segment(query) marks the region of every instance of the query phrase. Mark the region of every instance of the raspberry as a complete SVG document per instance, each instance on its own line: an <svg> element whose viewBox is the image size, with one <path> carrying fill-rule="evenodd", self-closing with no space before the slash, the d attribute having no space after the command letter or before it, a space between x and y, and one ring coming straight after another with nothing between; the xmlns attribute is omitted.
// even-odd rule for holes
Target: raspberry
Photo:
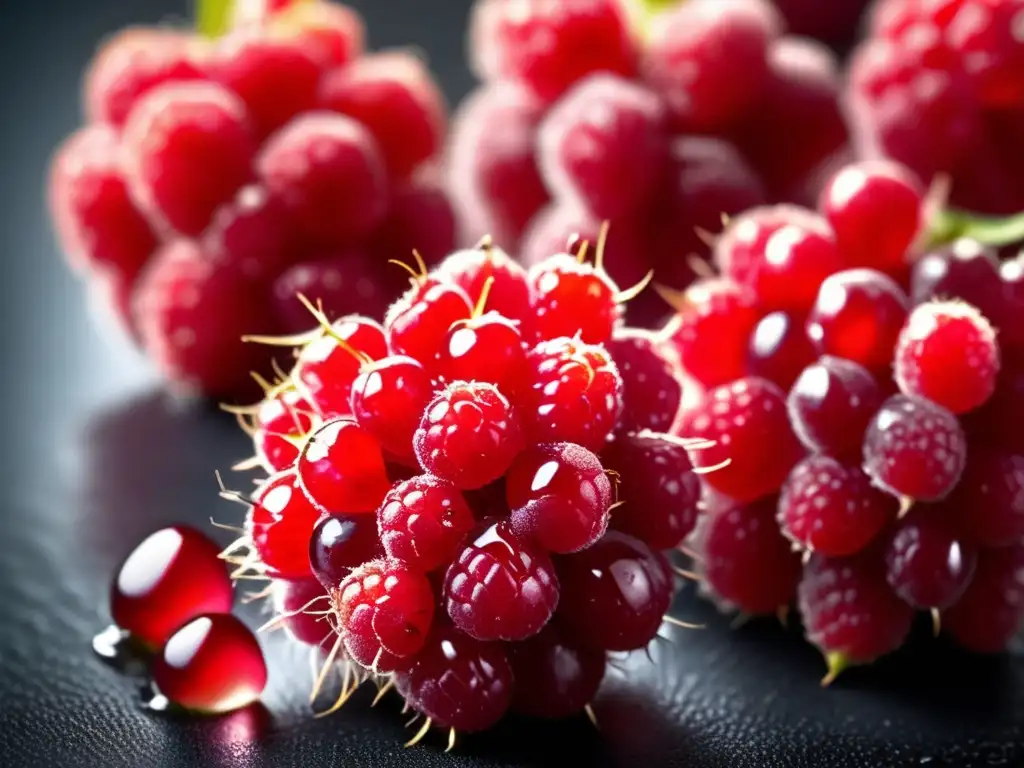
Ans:
<svg viewBox="0 0 1024 768"><path fill-rule="evenodd" d="M605 348L562 337L542 342L527 353L527 360L532 380L532 388L520 397L521 415L525 432L533 442L564 442L575 443L598 454L614 430L622 409L622 380L614 363Z"/></svg>
<svg viewBox="0 0 1024 768"><path fill-rule="evenodd" d="M246 518L246 532L261 563L268 574L277 578L292 579L309 576L308 544L321 513L299 489L299 479L294 470L289 470L267 478L254 495L252 506Z"/></svg>
<svg viewBox="0 0 1024 768"><path fill-rule="evenodd" d="M463 538L475 525L474 517L461 493L450 483L429 475L421 475L395 485L385 498L377 514L380 537L388 557L403 563L414 569L424 572L436 570L451 563Z"/></svg>
<svg viewBox="0 0 1024 768"><path fill-rule="evenodd" d="M869 550L849 558L831 558L815 555L807 565L799 585L799 604L808 641L815 645L825 657L830 671L822 683L830 682L850 664L866 664L899 648L909 632L914 614L913 609L894 594L886 583L884 562L876 551Z"/></svg>
<svg viewBox="0 0 1024 768"><path fill-rule="evenodd" d="M423 648L431 626L434 610L434 596L429 582L422 574L409 570L404 565L379 560L364 564L352 571L331 595L338 630L349 656L358 663L376 673L388 673L402 668Z"/></svg>
<svg viewBox="0 0 1024 768"><path fill-rule="evenodd" d="M354 421L343 418L326 423L310 436L302 450L297 466L298 479L304 493L320 511L326 511L332 514L353 513L369 513L375 511L390 488L380 447L369 433Z"/></svg>
<svg viewBox="0 0 1024 768"><path fill-rule="evenodd" d="M319 102L322 108L351 117L366 126L378 142L390 174L398 179L409 176L416 167L435 156L443 143L447 116L444 98L421 60L405 52L388 52L366 56L347 66L328 73L320 83Z"/></svg>
<svg viewBox="0 0 1024 768"><path fill-rule="evenodd" d="M430 264L435 264L454 250L456 239L456 220L453 208L442 188L435 183L420 178L392 190L389 215L371 239L369 249L377 258L377 266L382 261L399 257L404 258L415 250ZM389 273L398 276L397 270Z"/></svg>
<svg viewBox="0 0 1024 768"><path fill-rule="evenodd" d="M287 207L299 232L317 245L324 247L340 246L371 234L387 215L387 175L380 149L372 135L359 123L341 115L315 112L302 115L291 122L264 144L256 161L257 172L271 193L279 196Z"/></svg>
<svg viewBox="0 0 1024 768"><path fill-rule="evenodd" d="M484 80L513 79L521 80L545 100L552 102L568 88L591 72L605 71L630 77L635 70L636 50L626 9L614 0L571 0L564 2L537 0L509 3L504 0L478 0L473 9L470 21L470 56L474 71Z"/></svg>
<svg viewBox="0 0 1024 768"><path fill-rule="evenodd" d="M908 395L923 397L946 407L955 413L963 413L981 406L994 392L1000 363L998 346L992 326L973 306L955 302L931 302L919 306L912 311L899 337L895 355L895 378L902 392Z"/></svg>
<svg viewBox="0 0 1024 768"><path fill-rule="evenodd" d="M970 539L986 547L1001 547L1011 545L1024 537L1024 455L995 450L972 443L962 478L949 501L948 506L961 531Z"/></svg>
<svg viewBox="0 0 1024 768"><path fill-rule="evenodd" d="M363 22L355 10L347 6L331 2L292 2L274 13L267 22L272 35L291 36L305 50L315 57L322 67L345 65L363 53L365 34Z"/></svg>
<svg viewBox="0 0 1024 768"><path fill-rule="evenodd" d="M806 333L805 323L800 315L783 312L773 312L766 315L759 321L750 338L747 354L747 369L750 374L768 379L785 391L789 390L805 368L814 362L816 354Z"/></svg>
<svg viewBox="0 0 1024 768"><path fill-rule="evenodd" d="M800 576L800 558L780 532L776 520L777 497L770 496L750 504L743 504L725 500L724 505L711 511L698 528L698 546L703 559L700 568L705 584L723 608L735 609L750 615L773 614L791 604Z"/></svg>
<svg viewBox="0 0 1024 768"><path fill-rule="evenodd" d="M309 311L296 296L304 295L321 307L328 318L337 318L350 313L366 317L381 317L389 306L390 296L379 278L380 266L372 257L359 249L345 249L326 259L295 264L281 272L273 284L272 291L275 314L286 333L299 333L309 330L311 323Z"/></svg>
<svg viewBox="0 0 1024 768"><path fill-rule="evenodd" d="M523 446L523 434L519 414L504 396L491 384L459 381L451 384L428 404L413 438L413 447L421 466L428 472L452 483L460 489L478 489L502 476Z"/></svg>
<svg viewBox="0 0 1024 768"><path fill-rule="evenodd" d="M507 651L516 685L512 706L514 711L528 716L552 719L568 717L582 711L597 693L605 673L606 659L603 651L578 644L552 622L539 634L525 641L509 645Z"/></svg>
<svg viewBox="0 0 1024 768"><path fill-rule="evenodd" d="M611 520L612 527L638 539L656 550L672 549L680 545L693 529L700 513L701 485L699 478L694 472L685 445L672 437L645 430L639 433L619 435L605 453L604 460L609 469L617 473L618 493L623 505L615 510Z"/></svg>
<svg viewBox="0 0 1024 768"><path fill-rule="evenodd" d="M943 610L956 603L969 586L977 565L978 553L974 546L959 539L943 518L941 510L922 508L915 510L897 524L886 546L885 554L888 582L895 592L911 606L919 609Z"/></svg>
<svg viewBox="0 0 1024 768"><path fill-rule="evenodd" d="M517 324L496 312L487 312L481 316L453 323L437 356L436 367L439 374L446 381L480 381L494 384L500 392L514 398L526 385L526 355Z"/></svg>
<svg viewBox="0 0 1024 768"><path fill-rule="evenodd" d="M429 283L415 284L389 308L384 323L392 349L397 353L407 355L421 361L428 369L432 369L435 359L445 340L447 333L454 323L469 318L472 313L472 303L463 290L454 284Z"/></svg>
<svg viewBox="0 0 1024 768"><path fill-rule="evenodd" d="M65 141L52 160L49 184L50 208L62 249L74 268L84 270L103 270L116 273L130 285L157 246L156 238L145 218L136 208L129 194L116 135L106 126L91 126L79 130Z"/></svg>
<svg viewBox="0 0 1024 768"><path fill-rule="evenodd" d="M577 84L547 114L538 135L540 169L549 189L557 199L577 201L599 218L610 219L629 214L643 207L656 191L668 158L669 148L664 105L655 94L629 81L606 74L595 74Z"/></svg>
<svg viewBox="0 0 1024 768"><path fill-rule="evenodd" d="M315 577L292 581L282 580L273 581L272 599L275 614L284 617L281 624L293 640L302 644L317 647L329 653L335 641L335 632L323 619L320 614L324 609L322 604L327 603L328 595L327 590Z"/></svg>
<svg viewBox="0 0 1024 768"><path fill-rule="evenodd" d="M536 546L514 535L506 522L486 521L466 539L446 573L444 584L444 602L448 615L459 629L477 640L521 640L537 634L549 620L559 601L559 582L549 556Z"/></svg>
<svg viewBox="0 0 1024 768"><path fill-rule="evenodd" d="M149 535L131 552L118 569L110 589L110 613L116 625L146 646L154 650L162 646L178 627L204 613L230 612L233 601L232 584L219 553L218 545L188 525L161 529Z"/></svg>
<svg viewBox="0 0 1024 768"><path fill-rule="evenodd" d="M255 279L266 280L274 278L294 262L294 244L291 234L287 211L280 201L267 193L266 189L255 183L241 188L232 199L219 207L213 214L212 220L201 238L202 248L210 259L221 264L229 264ZM307 329L309 317L306 312Z"/></svg>
<svg viewBox="0 0 1024 768"><path fill-rule="evenodd" d="M819 206L834 230L843 262L848 267L867 267L891 274L899 273L922 224L923 193L917 181L907 169L897 163L873 161L846 166L833 177L822 194Z"/></svg>
<svg viewBox="0 0 1024 768"><path fill-rule="evenodd" d="M268 330L265 304L258 299L264 286L246 278L234 270L215 266L191 241L173 240L160 249L140 277L133 299L133 309L143 346L170 382L179 388L202 391L210 396L226 399L244 399L253 386L247 372L266 369L270 357L267 348L241 342L242 335L261 329Z"/></svg>
<svg viewBox="0 0 1024 768"><path fill-rule="evenodd" d="M991 249L974 240L960 239L950 245L922 256L915 264L912 279L911 296L915 305L934 299L959 299L979 308L991 321L998 321L997 313L992 312L995 297L1000 294L999 263L997 254Z"/></svg>
<svg viewBox="0 0 1024 768"><path fill-rule="evenodd" d="M210 77L238 95L245 104L256 134L260 139L264 139L298 115L314 108L317 100L317 87L320 77L320 66L315 56L306 49L303 41L290 36L269 34L266 29L258 27L236 29L218 41L207 65Z"/></svg>
<svg viewBox="0 0 1024 768"><path fill-rule="evenodd" d="M806 458L794 468L784 486L779 502L779 521L784 533L803 548L830 557L839 557L855 554L866 547L897 514L896 501L873 487L869 478L859 467L844 465L832 457L818 455Z"/></svg>
<svg viewBox="0 0 1024 768"><path fill-rule="evenodd" d="M683 296L677 313L666 327L664 332L678 352L683 369L692 377L706 387L714 387L737 379L745 374L745 356L748 340L758 322L759 316L754 295L730 280L717 278L702 281L691 286Z"/></svg>
<svg viewBox="0 0 1024 768"><path fill-rule="evenodd" d="M256 453L266 471L271 474L283 471L293 466L299 455L298 443L313 429L315 410L302 394L295 390L287 390L264 400L255 416L256 431L254 435Z"/></svg>
<svg viewBox="0 0 1024 768"><path fill-rule="evenodd" d="M496 82L481 87L462 103L453 118L450 132L448 166L449 192L460 211L466 241L489 235L501 246L513 252L520 251L520 239L529 222L548 201L549 195L538 171L535 153L537 127L543 114L543 104L519 83Z"/></svg>
<svg viewBox="0 0 1024 768"><path fill-rule="evenodd" d="M801 457L802 449L788 421L784 395L778 387L767 380L755 377L747 377L708 391L701 402L693 409L683 413L681 424L673 431L687 438L698 438L708 441L713 445L692 449L691 456L694 466L706 471L704 478L709 486L741 502L751 501L778 491L789 472Z"/></svg>
<svg viewBox="0 0 1024 768"><path fill-rule="evenodd" d="M898 336L907 314L909 304L905 295L896 283L881 273L867 269L853 269L833 274L822 283L817 299L808 319L807 332L820 354L835 355L858 363L872 371L877 371L890 365Z"/></svg>
<svg viewBox="0 0 1024 768"><path fill-rule="evenodd" d="M950 20L948 36L950 47L955 54L970 60L969 64L965 61L965 70L982 103L995 107L1017 104L1024 93L1018 79L1024 63L1024 59L1018 49L1019 43L1016 35L1020 6L1018 2L997 2L974 6Z"/></svg>
<svg viewBox="0 0 1024 768"><path fill-rule="evenodd" d="M672 599L673 589L671 572L665 558L640 541L623 533L610 531L594 546L582 552L558 559L558 575L561 587L561 600L557 619L567 634L577 642L591 648L612 651L625 651L643 648L655 637Z"/></svg>
<svg viewBox="0 0 1024 768"><path fill-rule="evenodd" d="M980 554L973 580L961 599L942 614L942 626L960 646L982 654L1003 652L1024 623L1024 546L1018 543L1007 547L984 551Z"/></svg>
<svg viewBox="0 0 1024 768"><path fill-rule="evenodd" d="M506 495L511 514L509 524L511 531L520 538L533 540L546 550L564 554L578 551L590 546L602 536L607 528L612 496L611 484L598 457L580 446L568 443L550 443L531 446L518 455L506 473Z"/></svg>
<svg viewBox="0 0 1024 768"><path fill-rule="evenodd" d="M711 133L738 118L753 104L759 92L769 79L767 53L770 43L778 36L781 22L773 8L767 3L756 0L697 0L668 10L653 19L642 65L643 76L660 94L669 108L678 132Z"/></svg>
<svg viewBox="0 0 1024 768"><path fill-rule="evenodd" d="M967 457L966 438L955 416L946 409L929 401L895 394L884 402L869 424L864 441L864 468L875 484L894 495L913 500L932 501L946 497L959 480Z"/></svg>
<svg viewBox="0 0 1024 768"><path fill-rule="evenodd" d="M123 147L132 193L148 213L186 235L198 235L207 225L215 209L230 198L250 177L255 145L244 104L232 93L212 83L187 82L166 84L147 93L134 107L124 128Z"/></svg>
<svg viewBox="0 0 1024 768"><path fill-rule="evenodd" d="M651 333L640 329L619 328L605 344L621 376L623 408L619 423L619 430L626 431L648 429L658 432L668 432L675 420L682 397L681 370L661 349L659 340Z"/></svg>
<svg viewBox="0 0 1024 768"><path fill-rule="evenodd" d="M856 363L836 357L825 355L804 370L794 384L788 396L787 406L791 422L798 437L809 450L821 452L839 458L860 460L864 434L872 418L881 406L883 398L880 386L868 371Z"/></svg>
<svg viewBox="0 0 1024 768"><path fill-rule="evenodd" d="M496 643L483 643L465 635L439 618L421 651L406 670L398 672L395 676L396 687L412 708L421 712L437 724L466 732L486 730L498 722L510 706L513 694L513 676L503 645Z"/></svg>
<svg viewBox="0 0 1024 768"><path fill-rule="evenodd" d="M391 356L365 365L352 385L351 410L356 421L376 439L388 456L409 466L416 466L416 459L412 447L412 440L427 405L431 400L434 391L427 373L419 361L403 356Z"/></svg>
<svg viewBox="0 0 1024 768"><path fill-rule="evenodd" d="M198 48L185 32L171 29L128 28L120 32L103 45L86 74L84 88L85 112L89 122L109 124L115 128L122 128L136 102L155 87L173 81L203 80L205 76L199 65Z"/></svg>
<svg viewBox="0 0 1024 768"><path fill-rule="evenodd" d="M380 558L384 555L375 516L366 514L338 515L325 514L319 520L309 540L309 562L311 570L323 587L329 591L336 589L350 571L366 562Z"/></svg>
<svg viewBox="0 0 1024 768"><path fill-rule="evenodd" d="M554 255L531 268L528 279L531 288L533 319L529 324L535 341L540 341L563 336L576 338L588 344L602 344L610 338L615 327L621 322L622 310L617 298L618 288L607 275L601 266L581 263L576 257L564 253Z"/></svg>

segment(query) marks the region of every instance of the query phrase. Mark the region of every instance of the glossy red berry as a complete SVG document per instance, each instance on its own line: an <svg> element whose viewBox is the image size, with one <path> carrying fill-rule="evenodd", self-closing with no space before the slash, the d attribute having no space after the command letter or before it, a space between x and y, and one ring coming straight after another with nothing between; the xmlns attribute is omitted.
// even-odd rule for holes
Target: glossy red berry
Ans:
<svg viewBox="0 0 1024 768"><path fill-rule="evenodd" d="M318 522L308 542L309 562L313 574L327 591L335 589L351 570L369 561L381 558L384 554L375 516L366 514L340 515L325 514Z"/></svg>
<svg viewBox="0 0 1024 768"><path fill-rule="evenodd" d="M673 596L672 576L666 559L639 540L620 532L610 531L594 547L558 560L558 572L562 595L557 621L574 640L589 647L611 651L626 651L644 648L656 635Z"/></svg>
<svg viewBox="0 0 1024 768"><path fill-rule="evenodd" d="M1011 546L981 552L973 579L962 597L950 608L942 614L941 625L959 645L972 651L983 653L997 653L1005 650L1024 622L1024 547L1019 542Z"/></svg>
<svg viewBox="0 0 1024 768"><path fill-rule="evenodd" d="M555 719L567 717L579 713L595 696L604 676L606 665L605 651L582 645L574 640L553 621L537 635L525 641L507 645L507 651L516 685L512 707L514 711L528 716Z"/></svg>
<svg viewBox="0 0 1024 768"><path fill-rule="evenodd" d="M935 299L960 299L978 308L992 321L998 321L993 305L1000 292L999 263L997 252L972 239L959 239L942 249L925 254L914 265L911 286L911 297L915 305Z"/></svg>
<svg viewBox="0 0 1024 768"><path fill-rule="evenodd" d="M530 306L530 290L526 271L521 264L510 257L505 251L488 242L479 247L455 252L446 258L435 270L435 274L441 279L458 285L472 301L478 301L489 280L491 282L485 307L512 322L523 322L532 317Z"/></svg>
<svg viewBox="0 0 1024 768"><path fill-rule="evenodd" d="M429 369L433 366L435 358L453 324L471 317L473 309L472 303L464 291L456 285L430 282L423 284L417 283L389 308L384 324L394 353L407 355L420 361Z"/></svg>
<svg viewBox="0 0 1024 768"><path fill-rule="evenodd" d="M928 399L945 407L954 413L963 413L981 406L994 392L1000 365L1000 351L995 332L986 318L973 306L957 301L936 301L920 305L911 312L897 342L894 367L896 381L904 394Z"/></svg>
<svg viewBox="0 0 1024 768"><path fill-rule="evenodd" d="M805 323L802 316L784 312L773 312L761 318L750 337L747 353L747 369L749 374L767 379L788 392L806 366L814 362L817 354L806 333Z"/></svg>
<svg viewBox="0 0 1024 768"><path fill-rule="evenodd" d="M298 390L287 390L265 400L260 406L255 417L257 429L254 435L256 454L265 470L270 474L283 471L294 465L299 455L299 446L319 418L313 407Z"/></svg>
<svg viewBox="0 0 1024 768"><path fill-rule="evenodd" d="M533 318L529 325L533 340L540 341L561 337L577 338L588 344L599 344L609 340L624 311L617 300L618 288L601 268L586 262L582 263L569 253L555 254L531 268L528 279L531 290Z"/></svg>
<svg viewBox="0 0 1024 768"><path fill-rule="evenodd" d="M460 489L474 489L482 487L502 476L523 446L524 440L519 414L504 395L491 384L459 381L451 384L427 405L413 439L416 456L425 471L450 482Z"/></svg>
<svg viewBox="0 0 1024 768"><path fill-rule="evenodd" d="M328 653L336 640L336 633L326 619L325 611L330 607L328 591L316 577L296 580L274 580L273 585L273 603L275 614L283 618L281 624L292 639L305 645L318 646Z"/></svg>
<svg viewBox="0 0 1024 768"><path fill-rule="evenodd" d="M964 417L964 422L973 436L986 443L1006 450L1012 453L1024 454L1024 359L1018 360L1018 356L1011 351L1003 357L1001 372L997 380L996 390L985 405Z"/></svg>
<svg viewBox="0 0 1024 768"><path fill-rule="evenodd" d="M568 442L578 444L598 454L616 427L622 408L622 380L610 354L603 346L590 345L565 337L542 342L528 352L527 359L533 386L518 399L525 432L533 442Z"/></svg>
<svg viewBox="0 0 1024 768"><path fill-rule="evenodd" d="M695 467L705 470L704 480L711 487L739 501L750 501L778 491L786 477L803 452L790 424L786 411L784 394L777 386L764 379L749 377L708 391L694 408L684 412L681 422L674 431L682 437L708 441L710 445L693 448L691 458Z"/></svg>
<svg viewBox="0 0 1024 768"><path fill-rule="evenodd" d="M792 205L755 206L730 219L728 226L714 244L712 255L713 262L722 276L737 284L749 287L752 283L758 266L763 262L767 243L773 234L789 223L808 225L815 221L814 215L805 209ZM811 226L820 227L820 222Z"/></svg>
<svg viewBox="0 0 1024 768"><path fill-rule="evenodd" d="M805 459L795 467L785 484L779 501L778 518L784 534L805 549L831 557L851 555L866 547L898 513L897 500L873 487L869 477L857 466L845 465L830 456L816 455Z"/></svg>
<svg viewBox="0 0 1024 768"><path fill-rule="evenodd" d="M935 501L946 497L959 480L967 458L967 445L964 433L956 417L944 407L925 400L896 395L885 401L868 426L863 446L864 468L876 485L897 496L922 501Z"/></svg>
<svg viewBox="0 0 1024 768"><path fill-rule="evenodd" d="M216 544L198 531L187 526L176 526L162 529L151 534L138 545L120 566L111 586L110 599L110 613L117 626L148 647L157 649L182 625L201 614L230 612L233 601L232 584Z"/></svg>
<svg viewBox="0 0 1024 768"><path fill-rule="evenodd" d="M390 487L380 446L370 433L353 420L343 418L328 422L310 435L297 463L298 479L303 491L318 509L334 514L371 513L377 508Z"/></svg>
<svg viewBox="0 0 1024 768"><path fill-rule="evenodd" d="M921 610L936 609L943 610L956 603L968 588L977 564L978 552L974 545L958 536L945 519L942 510L923 507L914 510L896 525L886 546L885 555L887 579L896 594L913 607Z"/></svg>
<svg viewBox="0 0 1024 768"><path fill-rule="evenodd" d="M416 464L412 441L425 409L432 397L434 389L425 368L416 360L396 354L365 365L353 383L351 395L351 411L356 421L375 438L388 457L411 466Z"/></svg>
<svg viewBox="0 0 1024 768"><path fill-rule="evenodd" d="M298 477L293 469L266 479L254 495L252 507L246 519L246 532L259 559L267 574L278 578L293 579L309 576L308 550L310 538L322 512L306 496L299 487Z"/></svg>
<svg viewBox="0 0 1024 768"><path fill-rule="evenodd" d="M387 673L403 667L424 645L432 623L434 610L434 596L429 581L423 575L400 564L377 559L361 565L349 574L332 594L332 602L339 632L349 656L359 664L378 673Z"/></svg>
<svg viewBox="0 0 1024 768"><path fill-rule="evenodd" d="M838 272L843 265L834 235L828 225L817 216L806 214L789 219L768 235L763 252L758 254L745 283L757 296L759 305L765 310L808 311L814 303L821 285L833 273Z"/></svg>
<svg viewBox="0 0 1024 768"><path fill-rule="evenodd" d="M963 475L948 501L947 506L961 532L970 540L991 548L1009 546L1024 537L1024 456L971 442Z"/></svg>
<svg viewBox="0 0 1024 768"><path fill-rule="evenodd" d="M229 614L207 614L194 619L177 630L164 646L151 668L153 681L160 693L177 706L193 712L219 714L246 707L259 699L267 683L267 666L258 642L252 632L237 618Z"/></svg>
<svg viewBox="0 0 1024 768"><path fill-rule="evenodd" d="M438 375L445 381L476 381L492 383L506 396L513 398L526 387L527 379L526 353L518 324L496 312L486 312L480 316L458 321L451 326L438 352L435 365Z"/></svg>
<svg viewBox="0 0 1024 768"><path fill-rule="evenodd" d="M680 368L662 348L658 339L652 332L630 328L619 328L605 345L622 378L622 390L623 408L619 423L619 431L635 431L647 429L657 432L667 432L675 421L682 398L683 388Z"/></svg>
<svg viewBox="0 0 1024 768"><path fill-rule="evenodd" d="M461 493L450 483L430 475L420 475L395 485L385 498L377 514L377 521L381 541L388 557L421 572L429 572L449 565L454 559L460 543L475 524L474 516Z"/></svg>
<svg viewBox="0 0 1024 768"><path fill-rule="evenodd" d="M357 11L348 6L334 3L314 3L292 2L276 11L267 23L274 33L293 37L324 66L341 66L353 60L363 52L365 37L364 25Z"/></svg>
<svg viewBox="0 0 1024 768"><path fill-rule="evenodd" d="M485 522L466 538L444 577L444 605L450 618L458 629L479 640L522 640L538 633L550 619L559 601L559 583L550 557L535 544L514 535L508 523L490 520Z"/></svg>

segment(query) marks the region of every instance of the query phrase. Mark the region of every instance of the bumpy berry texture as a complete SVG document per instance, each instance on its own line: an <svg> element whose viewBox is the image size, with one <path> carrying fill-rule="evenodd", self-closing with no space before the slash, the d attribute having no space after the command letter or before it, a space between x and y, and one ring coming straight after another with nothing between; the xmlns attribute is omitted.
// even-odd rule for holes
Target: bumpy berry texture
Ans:
<svg viewBox="0 0 1024 768"><path fill-rule="evenodd" d="M447 565L452 561L463 538L475 525L474 516L461 493L450 483L429 475L421 475L395 485L385 498L377 514L381 542L388 557L424 572L432 571Z"/></svg>
<svg viewBox="0 0 1024 768"><path fill-rule="evenodd" d="M1019 542L1012 546L980 552L974 577L963 596L949 609L942 614L942 626L961 646L980 653L996 653L1005 650L1024 622L1024 546Z"/></svg>
<svg viewBox="0 0 1024 768"><path fill-rule="evenodd" d="M662 348L660 341L654 334L640 330L624 328L616 331L605 344L622 378L622 396L623 406L619 429L626 431L649 429L659 433L669 431L677 416L683 388L679 366Z"/></svg>

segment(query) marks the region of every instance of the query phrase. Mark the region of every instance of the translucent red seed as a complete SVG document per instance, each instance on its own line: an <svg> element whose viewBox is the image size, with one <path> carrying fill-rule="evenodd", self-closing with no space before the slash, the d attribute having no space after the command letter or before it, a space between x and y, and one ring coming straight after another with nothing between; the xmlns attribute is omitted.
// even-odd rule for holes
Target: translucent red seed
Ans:
<svg viewBox="0 0 1024 768"><path fill-rule="evenodd" d="M324 515L317 524L308 543L310 567L313 573L326 590L335 589L351 570L371 560L380 558L384 554L379 535L375 516L366 514L349 515Z"/></svg>
<svg viewBox="0 0 1024 768"><path fill-rule="evenodd" d="M771 233L765 242L763 256L757 260L746 285L757 295L759 304L763 309L805 312L813 305L823 281L843 266L834 236L828 225L816 217L807 216L786 223Z"/></svg>
<svg viewBox="0 0 1024 768"><path fill-rule="evenodd" d="M773 312L764 316L757 324L750 337L747 353L747 370L749 374L767 379L788 392L803 370L815 360L817 354L806 333L805 322L803 316L782 312Z"/></svg>
<svg viewBox="0 0 1024 768"><path fill-rule="evenodd" d="M364 366L352 385L351 398L351 411L356 421L375 438L389 458L411 466L417 465L412 445L413 437L434 390L429 376L420 362L408 357L397 355L387 357Z"/></svg>
<svg viewBox="0 0 1024 768"><path fill-rule="evenodd" d="M553 621L539 634L525 641L507 645L508 657L516 684L512 707L514 711L528 716L552 719L559 719L579 713L595 696L604 676L607 656L604 651L577 643Z"/></svg>
<svg viewBox="0 0 1024 768"><path fill-rule="evenodd" d="M297 464L298 479L303 491L318 509L334 514L371 513L377 508L390 487L380 445L366 430L350 419L338 419L326 423L309 437Z"/></svg>
<svg viewBox="0 0 1024 768"><path fill-rule="evenodd" d="M923 506L914 510L896 525L886 546L885 555L887 581L897 594L912 607L920 609L944 609L954 604L966 591L974 574L979 553L974 545L960 538L946 520L942 510Z"/></svg>
<svg viewBox="0 0 1024 768"><path fill-rule="evenodd" d="M420 475L395 485L385 498L377 516L381 542L389 558L404 563L415 570L429 572L451 564L464 537L475 525L474 516L461 493L450 483L430 475Z"/></svg>
<svg viewBox="0 0 1024 768"><path fill-rule="evenodd" d="M328 653L335 642L335 631L326 619L325 613L330 607L328 591L316 577L297 580L282 580L274 582L273 603L275 615L283 617L281 624L292 638L302 644L320 647Z"/></svg>
<svg viewBox="0 0 1024 768"><path fill-rule="evenodd" d="M478 317L456 322L451 326L437 355L436 370L439 376L446 381L480 381L492 383L506 396L513 398L522 390L526 383L526 353L517 323L495 312L488 312Z"/></svg>
<svg viewBox="0 0 1024 768"><path fill-rule="evenodd" d="M446 258L435 270L438 276L457 285L474 301L481 296L488 281L492 280L487 299L486 308L511 321L524 321L531 317L529 288L526 270L499 247L487 243L477 248L455 252Z"/></svg>
<svg viewBox="0 0 1024 768"><path fill-rule="evenodd" d="M658 432L667 432L675 421L682 397L681 370L662 349L659 341L652 333L637 329L623 328L616 331L605 345L621 376L623 408L619 423L619 431L632 431L648 429Z"/></svg>
<svg viewBox="0 0 1024 768"><path fill-rule="evenodd" d="M455 285L439 283L429 284L416 284L389 309L384 323L393 352L417 359L430 369L443 343L449 330L454 323L468 319L472 314L472 302L462 289Z"/></svg>
<svg viewBox="0 0 1024 768"><path fill-rule="evenodd" d="M533 340L538 341L560 337L578 338L586 343L597 344L607 341L624 313L616 298L618 288L604 271L589 263L580 263L576 257L568 254L557 254L534 266L529 273L532 301L531 305L534 317L529 324Z"/></svg>
<svg viewBox="0 0 1024 768"><path fill-rule="evenodd" d="M257 456L268 473L284 471L294 465L299 455L299 443L312 429L316 415L314 407L297 390L289 390L273 397L262 403L256 415L257 430L254 439Z"/></svg>
<svg viewBox="0 0 1024 768"><path fill-rule="evenodd" d="M298 476L294 470L288 470L266 480L253 496L253 504L246 520L246 532L249 537L262 565L269 575L285 579L303 578L309 575L308 547L310 538L323 510L313 504L300 488Z"/></svg>

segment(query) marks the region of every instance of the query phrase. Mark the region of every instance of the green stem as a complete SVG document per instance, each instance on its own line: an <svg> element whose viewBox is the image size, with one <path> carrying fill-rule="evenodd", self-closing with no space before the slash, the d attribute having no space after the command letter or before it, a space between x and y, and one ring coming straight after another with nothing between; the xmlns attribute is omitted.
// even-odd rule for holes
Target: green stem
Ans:
<svg viewBox="0 0 1024 768"><path fill-rule="evenodd" d="M945 244L964 237L973 239L987 245L998 247L1024 241L1024 213L1003 217L984 216L953 209L946 209L939 213L932 222L929 240L930 245L935 246Z"/></svg>
<svg viewBox="0 0 1024 768"><path fill-rule="evenodd" d="M196 30L205 37L213 39L220 37L230 30L233 25L235 10L235 0L197 0L196 11Z"/></svg>

